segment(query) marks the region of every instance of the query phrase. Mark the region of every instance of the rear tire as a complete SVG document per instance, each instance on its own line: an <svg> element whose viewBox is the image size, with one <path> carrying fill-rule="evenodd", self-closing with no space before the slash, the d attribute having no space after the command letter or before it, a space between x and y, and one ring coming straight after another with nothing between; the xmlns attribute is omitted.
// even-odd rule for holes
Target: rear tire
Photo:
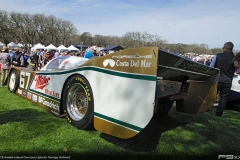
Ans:
<svg viewBox="0 0 240 160"><path fill-rule="evenodd" d="M79 129L92 129L93 127L94 106L93 95L91 87L89 83L86 78L80 75L77 75L72 77L67 81L63 93L63 106L64 112L69 123Z"/></svg>
<svg viewBox="0 0 240 160"><path fill-rule="evenodd" d="M156 99L156 103L157 102L155 107L154 110L154 114L156 115L167 116L169 112L169 111L172 107L174 101L171 101L169 98L169 97L166 98Z"/></svg>
<svg viewBox="0 0 240 160"><path fill-rule="evenodd" d="M16 93L16 91L19 85L19 76L16 70L15 69L11 71L9 75L8 86L9 91L12 93Z"/></svg>

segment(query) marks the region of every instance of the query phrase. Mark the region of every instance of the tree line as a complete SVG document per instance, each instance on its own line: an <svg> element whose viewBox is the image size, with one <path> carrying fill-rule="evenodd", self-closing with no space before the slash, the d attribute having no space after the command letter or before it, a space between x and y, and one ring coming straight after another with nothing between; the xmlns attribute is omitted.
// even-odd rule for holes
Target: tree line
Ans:
<svg viewBox="0 0 240 160"><path fill-rule="evenodd" d="M209 49L207 44L171 44L166 40L162 39L160 35L154 35L147 32L126 32L122 37L116 36L107 36L98 34L94 35L88 32L84 32L80 35L78 30L71 21L63 20L59 19L52 15L47 16L43 14L31 14L27 13L7 12L3 10L0 10L0 41L7 45L11 42L17 43L21 43L26 49L35 44L40 43L46 46L52 44L57 47L60 45L68 46L76 44L85 44L89 46L95 45L101 47L105 47L109 45L119 45L125 48L130 48L150 46L155 46L159 47L164 50L168 50L181 54L187 53L208 54L214 54L218 53L223 50L220 48Z"/></svg>

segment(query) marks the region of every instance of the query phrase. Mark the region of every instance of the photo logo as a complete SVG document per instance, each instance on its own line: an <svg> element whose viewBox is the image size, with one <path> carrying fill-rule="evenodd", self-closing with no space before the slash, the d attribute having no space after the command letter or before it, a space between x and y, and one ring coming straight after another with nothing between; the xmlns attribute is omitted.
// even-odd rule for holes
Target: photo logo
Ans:
<svg viewBox="0 0 240 160"><path fill-rule="evenodd" d="M104 59L103 65L104 67L108 66L108 64L112 67L116 66L115 65L115 61L112 59L106 59L105 61Z"/></svg>
<svg viewBox="0 0 240 160"><path fill-rule="evenodd" d="M48 81L50 80L49 76L48 78L45 76L37 75L36 73L35 79L36 83L35 88L38 88L42 90L43 88L49 84Z"/></svg>

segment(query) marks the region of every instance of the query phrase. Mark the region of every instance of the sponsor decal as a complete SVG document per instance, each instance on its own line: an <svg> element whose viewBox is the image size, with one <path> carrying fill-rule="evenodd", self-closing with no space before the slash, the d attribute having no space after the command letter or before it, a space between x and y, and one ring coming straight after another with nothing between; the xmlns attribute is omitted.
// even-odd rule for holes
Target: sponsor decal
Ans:
<svg viewBox="0 0 240 160"><path fill-rule="evenodd" d="M105 67L109 65L108 64L112 67L116 66L115 65L115 61L112 59L105 59L103 63L104 68Z"/></svg>
<svg viewBox="0 0 240 160"><path fill-rule="evenodd" d="M61 68L65 68L69 61L67 60L65 60L62 65Z"/></svg>
<svg viewBox="0 0 240 160"><path fill-rule="evenodd" d="M32 101L37 102L37 95L33 94L32 95Z"/></svg>
<svg viewBox="0 0 240 160"><path fill-rule="evenodd" d="M18 94L21 94L22 96L22 90L20 89L18 89Z"/></svg>
<svg viewBox="0 0 240 160"><path fill-rule="evenodd" d="M30 99L32 98L32 93L28 92L27 93L27 98Z"/></svg>
<svg viewBox="0 0 240 160"><path fill-rule="evenodd" d="M50 80L50 77L43 76L41 75L37 75L36 73L35 79L36 83L35 88L41 89L41 90L50 83L47 82Z"/></svg>
<svg viewBox="0 0 240 160"><path fill-rule="evenodd" d="M118 60L114 61L113 59L106 59L105 61L104 59L103 66L105 67L109 65L112 67L114 67L116 64L116 66L129 67L151 67L151 62L149 62L145 60L126 60L128 61L124 60L126 61L122 60L124 61Z"/></svg>
<svg viewBox="0 0 240 160"><path fill-rule="evenodd" d="M55 102L51 100L47 100L43 97L39 96L38 102L46 106L55 110L59 111L59 105Z"/></svg>
<svg viewBox="0 0 240 160"><path fill-rule="evenodd" d="M178 66L178 68L191 71L196 72L204 73L208 71L209 69L208 67L197 63L193 61L185 60Z"/></svg>
<svg viewBox="0 0 240 160"><path fill-rule="evenodd" d="M129 67L151 67L151 62L150 62L145 59L152 59L152 55L139 55L139 53L137 53L133 55L116 55L112 56L112 59L108 59L104 60L103 65L105 67L109 65L112 67L116 66ZM121 60L123 59L129 59L127 60ZM140 58L145 60L138 60L141 59ZM117 60L114 60L115 59Z"/></svg>
<svg viewBox="0 0 240 160"><path fill-rule="evenodd" d="M27 96L27 92L23 90L22 92L22 96L26 97Z"/></svg>
<svg viewBox="0 0 240 160"><path fill-rule="evenodd" d="M134 54L136 55L116 55L112 56L113 60L115 57L116 59L127 58L131 59L138 58L146 58L147 59L152 58L152 55L142 55L144 56L139 55L139 53Z"/></svg>
<svg viewBox="0 0 240 160"><path fill-rule="evenodd" d="M60 94L56 92L49 89L45 89L45 94L58 98L60 98Z"/></svg>

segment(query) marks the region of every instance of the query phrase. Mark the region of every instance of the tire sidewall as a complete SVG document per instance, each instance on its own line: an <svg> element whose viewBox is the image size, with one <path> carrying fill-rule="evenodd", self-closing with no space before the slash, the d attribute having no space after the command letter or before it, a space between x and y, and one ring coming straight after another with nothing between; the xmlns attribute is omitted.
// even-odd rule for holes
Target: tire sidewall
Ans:
<svg viewBox="0 0 240 160"><path fill-rule="evenodd" d="M18 89L19 81L19 76L16 70L15 69L11 71L9 75L9 79L8 88L11 93L16 93L17 87ZM15 74L15 78L16 77L13 89L11 91L10 87L9 87L12 74Z"/></svg>
<svg viewBox="0 0 240 160"><path fill-rule="evenodd" d="M92 127L93 123L94 106L93 93L91 87L89 83L85 77L81 75L76 75L72 77L67 81L67 82L64 88L63 95L63 108L65 115L66 113L66 118L69 123L74 126L75 126L80 129L86 129ZM88 95L88 106L87 111L85 115L81 120L77 121L73 120L69 114L67 108L67 98L69 90L74 83L78 83L82 85L85 89Z"/></svg>

